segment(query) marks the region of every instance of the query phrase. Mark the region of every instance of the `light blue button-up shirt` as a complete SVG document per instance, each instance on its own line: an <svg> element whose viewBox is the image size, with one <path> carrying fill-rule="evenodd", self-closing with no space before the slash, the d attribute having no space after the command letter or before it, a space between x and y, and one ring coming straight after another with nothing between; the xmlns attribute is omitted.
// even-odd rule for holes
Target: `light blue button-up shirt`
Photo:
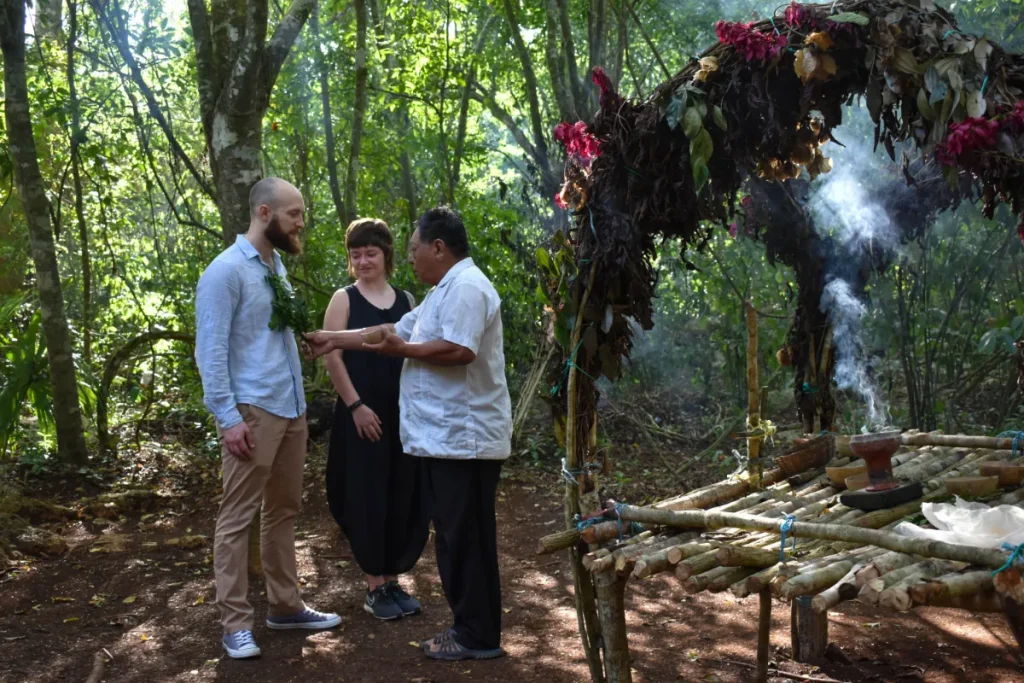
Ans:
<svg viewBox="0 0 1024 683"><path fill-rule="evenodd" d="M301 366L295 337L291 330L272 331L269 326L272 309L273 292L266 278L271 271L252 244L240 234L233 245L217 256L200 277L196 294L196 358L204 390L204 402L223 430L242 422L238 404L251 404L283 418L297 418L306 412ZM273 252L274 272L287 282L285 269L278 254Z"/></svg>

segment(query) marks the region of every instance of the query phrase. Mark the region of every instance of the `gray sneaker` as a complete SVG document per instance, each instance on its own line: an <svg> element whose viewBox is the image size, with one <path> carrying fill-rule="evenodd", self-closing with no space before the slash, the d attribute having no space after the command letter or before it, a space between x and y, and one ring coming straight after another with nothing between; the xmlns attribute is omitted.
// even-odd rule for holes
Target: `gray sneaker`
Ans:
<svg viewBox="0 0 1024 683"><path fill-rule="evenodd" d="M319 612L307 607L297 614L285 617L268 617L266 622L268 628L276 630L304 629L309 630L320 630L333 628L341 624L341 617L336 614Z"/></svg>
<svg viewBox="0 0 1024 683"><path fill-rule="evenodd" d="M419 614L422 610L422 606L419 600L410 595L401 587L397 581L392 581L387 584L388 590L393 600L402 611L405 616Z"/></svg>
<svg viewBox="0 0 1024 683"><path fill-rule="evenodd" d="M378 619L385 620L395 620L403 617L403 610L395 601L389 588L386 583L371 591L367 591L363 607L366 612L371 614Z"/></svg>
<svg viewBox="0 0 1024 683"><path fill-rule="evenodd" d="M228 634L224 634L222 644L229 657L237 659L251 658L260 656L261 652L253 638L252 630L241 630Z"/></svg>

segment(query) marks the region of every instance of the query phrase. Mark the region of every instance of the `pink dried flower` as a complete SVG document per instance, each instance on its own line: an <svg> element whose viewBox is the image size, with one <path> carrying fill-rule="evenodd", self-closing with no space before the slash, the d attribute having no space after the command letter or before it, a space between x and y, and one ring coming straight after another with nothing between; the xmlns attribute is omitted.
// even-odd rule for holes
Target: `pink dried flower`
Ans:
<svg viewBox="0 0 1024 683"><path fill-rule="evenodd" d="M1024 100L1019 100L1015 105L1011 117L1011 121L1019 130L1024 130Z"/></svg>
<svg viewBox="0 0 1024 683"><path fill-rule="evenodd" d="M598 66L592 70L592 82L600 88L601 92L599 102L602 109L616 109L623 101L622 97L617 94L610 78L606 73L603 68Z"/></svg>
<svg viewBox="0 0 1024 683"><path fill-rule="evenodd" d="M738 52L744 55L745 61L765 61L776 58L787 43L787 37L774 32L763 33L753 28L753 22L746 24L738 22L730 22L718 21L715 26L717 35L720 42L731 46Z"/></svg>
<svg viewBox="0 0 1024 683"><path fill-rule="evenodd" d="M951 124L946 139L936 148L936 158L943 164L949 166L955 165L958 158L963 154L977 150L990 148L995 145L1000 125L997 121L981 118L967 118L963 122Z"/></svg>
<svg viewBox="0 0 1024 683"><path fill-rule="evenodd" d="M555 139L564 146L567 154L583 167L588 168L594 159L600 156L601 152L600 142L593 134L588 132L586 124L582 121L578 121L575 125L564 122L558 124L555 129L554 134Z"/></svg>
<svg viewBox="0 0 1024 683"><path fill-rule="evenodd" d="M564 210L568 208L562 196L562 192L565 190L563 185L563 189L558 192L554 195L554 199L555 203L559 208Z"/></svg>
<svg viewBox="0 0 1024 683"><path fill-rule="evenodd" d="M730 224L728 231L730 236L734 239L737 237L737 231L738 233L737 224L734 222Z"/></svg>

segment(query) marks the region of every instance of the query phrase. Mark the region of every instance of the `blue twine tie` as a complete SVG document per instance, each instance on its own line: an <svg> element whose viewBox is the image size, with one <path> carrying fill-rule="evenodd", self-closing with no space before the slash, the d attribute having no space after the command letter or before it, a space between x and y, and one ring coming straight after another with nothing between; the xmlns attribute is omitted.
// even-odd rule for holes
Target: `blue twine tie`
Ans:
<svg viewBox="0 0 1024 683"><path fill-rule="evenodd" d="M992 572L992 577L1012 567L1013 563L1017 560L1022 559L1022 552L1024 552L1024 542L1016 546L1004 542L1001 546L1001 549L1012 552L1005 564L998 569Z"/></svg>
<svg viewBox="0 0 1024 683"><path fill-rule="evenodd" d="M795 516L790 513L780 525L781 538L779 556L779 563L785 563L785 556L784 552L786 543L787 533L791 531L795 522ZM795 553L796 543L796 537L793 535L792 544L793 553Z"/></svg>
<svg viewBox="0 0 1024 683"><path fill-rule="evenodd" d="M1012 457L1016 457L1019 453L1024 452L1024 431L1006 431L999 434L996 438L1003 439L1012 438L1011 452Z"/></svg>

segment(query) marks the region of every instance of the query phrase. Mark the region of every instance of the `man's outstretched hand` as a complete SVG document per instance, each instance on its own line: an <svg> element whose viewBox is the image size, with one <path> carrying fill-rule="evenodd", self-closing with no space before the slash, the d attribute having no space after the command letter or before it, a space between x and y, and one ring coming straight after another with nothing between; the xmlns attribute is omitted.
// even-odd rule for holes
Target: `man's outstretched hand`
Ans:
<svg viewBox="0 0 1024 683"><path fill-rule="evenodd" d="M367 350L371 350L383 355L397 356L402 357L406 357L406 343L404 339L396 334L390 329L383 328L384 336L383 340L378 343L364 343L363 345Z"/></svg>
<svg viewBox="0 0 1024 683"><path fill-rule="evenodd" d="M331 334L322 330L304 334L302 341L303 353L308 360L312 360L328 353L334 349L331 339Z"/></svg>

